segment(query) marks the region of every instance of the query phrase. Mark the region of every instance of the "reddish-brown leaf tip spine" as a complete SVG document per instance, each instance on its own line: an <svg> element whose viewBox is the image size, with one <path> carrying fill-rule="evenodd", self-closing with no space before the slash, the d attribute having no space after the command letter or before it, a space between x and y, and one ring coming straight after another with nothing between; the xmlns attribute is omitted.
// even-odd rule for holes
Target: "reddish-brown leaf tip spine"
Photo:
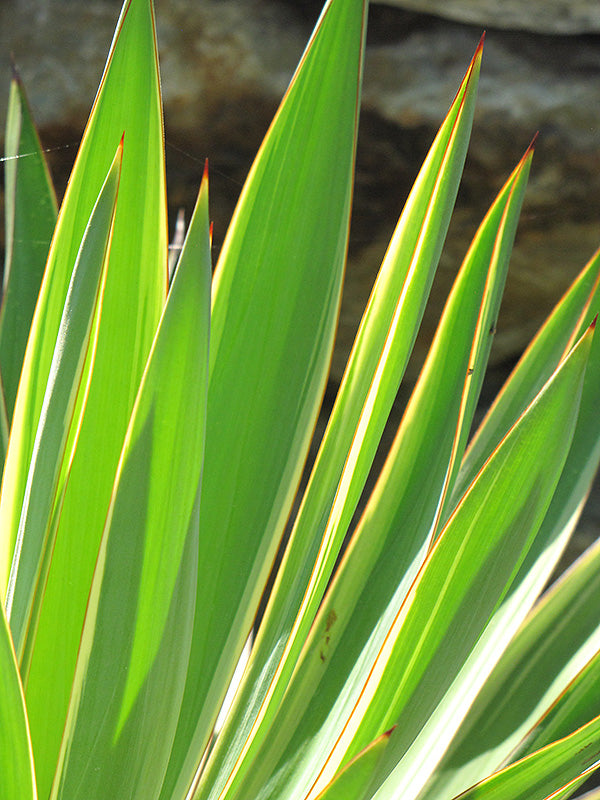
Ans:
<svg viewBox="0 0 600 800"><path fill-rule="evenodd" d="M595 329L598 317L598 315L597 313L591 323L590 328L593 332Z"/></svg>
<svg viewBox="0 0 600 800"><path fill-rule="evenodd" d="M208 174L209 166L208 158L206 158L205 161L204 169L203 174L203 180L209 181L208 180Z"/></svg>
<svg viewBox="0 0 600 800"><path fill-rule="evenodd" d="M534 135L527 149L526 154L527 154L533 150L534 150L539 134L539 129Z"/></svg>

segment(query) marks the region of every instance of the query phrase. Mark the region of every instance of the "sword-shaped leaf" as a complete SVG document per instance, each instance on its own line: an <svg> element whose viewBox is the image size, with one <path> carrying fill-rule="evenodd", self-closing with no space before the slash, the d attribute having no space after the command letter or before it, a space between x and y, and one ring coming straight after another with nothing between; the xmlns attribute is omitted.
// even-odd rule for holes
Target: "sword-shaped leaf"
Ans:
<svg viewBox="0 0 600 800"><path fill-rule="evenodd" d="M33 322L17 396L0 503L0 591L4 597L14 549L36 429L46 387L55 342L72 269L84 229L124 130L126 140L116 215L96 354L88 398L66 491L34 645L28 681L25 687L40 797L48 797L65 720L87 599L118 459L134 401L167 292L167 238L162 115L152 0L125 0L108 61L59 214ZM91 365L88 358L81 379L86 382ZM76 431L72 429L66 448L70 451Z"/></svg>
<svg viewBox="0 0 600 800"><path fill-rule="evenodd" d="M600 717L596 717L586 725L567 737L551 744L495 774L460 795L460 800L553 800L561 800L568 797L594 773L600 765Z"/></svg>
<svg viewBox="0 0 600 800"><path fill-rule="evenodd" d="M469 703L464 699L477 691L477 683L502 651L508 612L516 611L507 590L540 525L566 457L577 416L578 402L591 336L589 330L498 447L464 497L435 544L393 622L379 654L348 716L344 715L334 748L306 797L315 797L323 781L383 730L401 719L402 724L395 729L373 784L378 797L416 797L439 760ZM331 708L331 720L341 711L339 706Z"/></svg>
<svg viewBox="0 0 600 800"><path fill-rule="evenodd" d="M12 418L18 383L27 341L57 215L56 199L50 175L39 139L32 120L23 85L15 69L10 89L5 141L5 254L2 301L0 312L0 364L8 421Z"/></svg>
<svg viewBox="0 0 600 800"><path fill-rule="evenodd" d="M600 548L594 547L560 580L531 615L508 648L476 700L436 777L428 788L426 797L437 800L451 797L499 767L508 757L520 752L520 741L527 740L529 749L538 741L540 720L600 646L600 632L596 612L600 598ZM575 526L600 458L600 420L598 416L596 395L600 365L600 341L595 338L591 348L573 442L562 474L542 526L516 580L534 579L540 591L554 568ZM582 724L589 719L593 711L590 700L587 716L577 724Z"/></svg>
<svg viewBox="0 0 600 800"><path fill-rule="evenodd" d="M207 182L205 178L137 397L120 459L89 598L66 725L51 800L72 798L140 800L158 796L171 750L186 677L193 622L198 556L198 514L205 434L211 275Z"/></svg>
<svg viewBox="0 0 600 800"><path fill-rule="evenodd" d="M0 693L0 796L5 800L37 800L34 766L23 692L17 663L3 604L0 602L0 685L3 689Z"/></svg>
<svg viewBox="0 0 600 800"><path fill-rule="evenodd" d="M588 263L557 305L527 349L494 402L472 440L466 453L453 490L453 497L447 508L447 517L494 448L505 434L514 420L526 407L573 344L582 334L598 311L600 300L600 250Z"/></svg>
<svg viewBox="0 0 600 800"><path fill-rule="evenodd" d="M86 381L82 381L83 366L89 355L92 363L96 346L118 191L123 149L120 145L90 217L73 270L58 333L32 454L7 592L6 607L21 673L25 680L52 552L60 503L58 485L64 462L70 462L74 453L66 453L67 439L72 429L79 430L89 384L89 372Z"/></svg>
<svg viewBox="0 0 600 800"><path fill-rule="evenodd" d="M481 54L480 45L412 190L391 241L366 310L341 385L254 647L250 668L237 695L234 713L230 714L203 775L203 785L214 798L240 769L242 759L251 764L251 750L255 750L264 735L282 696L326 588L349 523L354 512L411 351L439 257L461 175L471 127ZM280 655L281 643L287 642Z"/></svg>
<svg viewBox="0 0 600 800"><path fill-rule="evenodd" d="M273 770L281 783L288 770L294 775L289 782L302 784L317 770L327 749L327 740L335 740L341 719L349 714L385 638L387 630L427 550L453 457L460 444L460 421L468 410L470 393L479 391L469 371L474 368L482 372L489 348L489 325L497 311L531 158L528 152L505 186L482 225L466 259L445 310L435 340L371 505L363 518L316 621L263 752L259 752L249 783L261 772L265 778ZM288 754L302 750L302 760L291 757L285 767L275 765L285 747ZM418 543L419 559L410 549L411 535ZM406 522L402 537L397 536L398 518ZM335 715L329 717L328 708L337 707Z"/></svg>
<svg viewBox="0 0 600 800"><path fill-rule="evenodd" d="M367 5L366 0L332 0L326 7L251 170L237 206L215 271L211 324L211 344L205 477L202 490L197 610L188 684L163 798L186 793L211 732L215 717L256 613L274 555L288 518L326 383L339 307L348 235Z"/></svg>
<svg viewBox="0 0 600 800"><path fill-rule="evenodd" d="M316 800L363 800L365 794L373 774L381 759L392 731L388 731L379 737L359 754L345 767L341 770L319 796Z"/></svg>

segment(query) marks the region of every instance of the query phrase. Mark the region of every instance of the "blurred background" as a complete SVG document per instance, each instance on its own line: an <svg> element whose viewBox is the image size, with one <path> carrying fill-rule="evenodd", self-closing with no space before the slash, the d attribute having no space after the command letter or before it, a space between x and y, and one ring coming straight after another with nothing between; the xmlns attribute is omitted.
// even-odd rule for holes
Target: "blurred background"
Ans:
<svg viewBox="0 0 600 800"><path fill-rule="evenodd" d="M521 352L561 294L600 245L600 4L595 0L390 0L371 4L347 281L325 412L332 398L385 248L417 171L453 98L483 31L487 30L478 104L470 148L457 207L424 325L385 440L390 439L440 313L447 292L472 237L487 208L536 133L540 133L481 407L492 399ZM179 208L191 213L206 157L210 160L211 214L214 220L215 261L244 178L320 13L323 0L155 0L164 102L169 214L172 229ZM11 52L23 77L60 198L96 91L121 6L120 0L0 0L0 95L0 109L7 108ZM595 491L568 557L573 557L600 533L600 492Z"/></svg>

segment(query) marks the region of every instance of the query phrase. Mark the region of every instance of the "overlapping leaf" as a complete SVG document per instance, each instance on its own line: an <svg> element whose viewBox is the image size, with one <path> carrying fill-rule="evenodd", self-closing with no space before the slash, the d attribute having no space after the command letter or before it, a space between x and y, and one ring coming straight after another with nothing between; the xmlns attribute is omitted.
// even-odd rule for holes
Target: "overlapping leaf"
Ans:
<svg viewBox="0 0 600 800"><path fill-rule="evenodd" d="M36 786L32 753L23 692L16 659L4 610L4 606L0 603L0 789L0 796L6 800L37 800Z"/></svg>
<svg viewBox="0 0 600 800"><path fill-rule="evenodd" d="M65 454L68 434L72 427L79 429L89 383L81 381L84 363L89 358L93 362L106 278L106 265L109 256L122 159L121 143L90 217L74 267L61 320L32 455L7 592L7 611L22 676L26 677L56 531L56 521L60 514L59 479L65 461L69 462L73 454ZM78 420L73 418L76 405L80 408Z"/></svg>
<svg viewBox="0 0 600 800"><path fill-rule="evenodd" d="M180 723L163 798L186 792L211 731L217 711L255 615L274 554L291 507L324 390L338 313L348 233L367 3L362 0L334 0L327 5L249 175L229 229L214 276L205 478L202 489L197 611L189 675Z"/></svg>
<svg viewBox="0 0 600 800"><path fill-rule="evenodd" d="M285 688L326 587L345 534L364 484L413 344L431 284L450 217L464 161L471 126L481 55L480 46L410 195L391 242L358 333L334 408L254 647L251 665L234 707L203 777L203 789L215 798L235 773L236 781L251 761L251 754L265 734Z"/></svg>
<svg viewBox="0 0 600 800"><path fill-rule="evenodd" d="M139 391L121 455L89 599L59 763L51 797L62 800L115 798L131 800L158 796L170 753L185 683L192 632L198 557L198 515L205 432L211 277L207 185L205 178Z"/></svg>
<svg viewBox="0 0 600 800"><path fill-rule="evenodd" d="M500 765L599 646L595 604L584 599L596 590L598 556L590 553L531 618L501 660L473 707L439 774L429 788L427 798L449 798ZM517 577L516 582L530 581L541 590L555 567L573 531L600 460L600 421L598 417L596 396L600 363L600 341L594 337L586 372L579 414L572 444L563 472L539 533ZM516 369L494 408L499 409L505 400L515 404L527 397L547 368L546 363L558 358L562 349L590 320L597 310L597 282L600 260L596 255L553 313ZM493 410L488 419L491 426L495 415ZM480 435L487 436L485 423Z"/></svg>
<svg viewBox="0 0 600 800"><path fill-rule="evenodd" d="M590 328L497 448L465 495L436 543L395 622L403 633L395 645L387 644L385 669L379 675L376 667L372 679L384 685L386 676L403 675L399 683L388 683L388 694L375 692L364 717L383 715L383 722L402 717L402 728L396 728L373 788L381 784L375 798L416 797L435 767L482 684L510 640L527 609L528 582L512 581L538 530L566 459L577 417L578 405L592 332ZM558 419L564 427L557 432ZM391 707L380 704L385 698Z"/></svg>
<svg viewBox="0 0 600 800"><path fill-rule="evenodd" d="M0 587L5 593L38 422L60 319L76 255L89 216L124 131L126 141L120 185L120 210L116 216L94 367L81 430L70 429L67 447L69 452L78 437L39 619L28 680L25 687L40 796L48 796L62 734L88 594L118 458L139 382L165 299L167 276L167 242L162 118L153 13L151 0L128 0L124 4L106 69L62 204L34 317L15 409L0 502ZM88 358L81 379L85 384L91 364Z"/></svg>
<svg viewBox="0 0 600 800"><path fill-rule="evenodd" d="M392 731L391 730L383 734L351 761L333 780L323 791L316 800L362 800L370 782L373 773L377 767L383 755Z"/></svg>
<svg viewBox="0 0 600 800"><path fill-rule="evenodd" d="M292 756L289 768L309 774L320 762L345 712L349 713L383 640L411 577L403 589L397 585L413 557L408 546L411 531L425 549L459 436L458 421L468 405L469 391L478 391L471 379L469 363L481 371L489 348L479 346L488 343L490 318L495 318L530 162L529 152L507 183L485 221L461 271L420 382L400 430L387 476L383 480L386 490L377 492L378 501L390 499L360 530L327 597L281 711L267 745L269 757L259 754L252 776L272 768L277 756L292 736L287 752L303 749L292 742L305 742L319 731L313 744L304 751L301 767ZM396 536L395 512L408 523L402 541ZM427 479L417 493L411 485L411 471L417 479L424 468ZM422 498L429 510L415 508L415 497ZM328 709L338 704L338 712L327 721ZM364 583L370 583L368 592L360 593ZM434 462L441 465L437 479ZM295 701L302 696L302 709Z"/></svg>
<svg viewBox="0 0 600 800"><path fill-rule="evenodd" d="M381 796L415 797L444 750L444 738L434 747L441 730L447 737L469 705L460 701L470 692L477 692L477 675L484 674L488 659L495 657L497 648L493 633L502 634L503 624L496 631L491 615L510 585L512 576L537 530L566 456L577 413L573 403L581 383L590 338L588 334L506 438L473 485L432 550L392 626L359 696L352 702L350 715L342 721L332 754L307 796L311 796L323 781L379 733L402 717L402 724L392 734L375 787L385 780ZM345 698L330 708L328 719L335 724ZM560 437L556 435L551 419L564 421ZM291 703L288 720L301 711L296 702ZM309 688L300 682L295 695L300 698ZM302 762L288 746L287 760ZM313 741L322 749L321 729ZM313 649L312 658L316 661L320 656ZM480 638L484 630L491 635Z"/></svg>
<svg viewBox="0 0 600 800"><path fill-rule="evenodd" d="M57 214L56 200L50 176L41 145L34 126L22 83L15 71L10 89L5 141L5 254L2 303L0 310L0 364L8 424L12 418L18 383L27 341ZM6 450L7 440L3 443Z"/></svg>
<svg viewBox="0 0 600 800"><path fill-rule="evenodd" d="M499 772L460 795L461 800L535 800L561 800L570 796L600 765L600 718L596 717L583 727L566 738L555 742Z"/></svg>

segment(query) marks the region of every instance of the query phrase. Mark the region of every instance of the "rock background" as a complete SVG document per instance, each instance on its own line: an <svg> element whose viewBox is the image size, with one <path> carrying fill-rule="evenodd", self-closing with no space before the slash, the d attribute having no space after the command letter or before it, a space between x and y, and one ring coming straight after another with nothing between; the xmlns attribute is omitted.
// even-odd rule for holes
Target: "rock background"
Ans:
<svg viewBox="0 0 600 800"><path fill-rule="evenodd" d="M472 236L488 206L537 130L539 139L495 343L488 392L490 396L561 293L600 244L600 4L589 0L389 0L371 6L350 258L332 380L339 376L386 244L420 164L453 97L484 28L487 34L474 130L457 208L409 378L414 379L447 291ZM180 205L191 211L206 155L210 156L212 209L217 250L243 180L318 16L322 0L156 0L166 122L166 146L171 220ZM0 72L7 77L0 84L0 109L6 105L9 74L8 57L12 51L24 78L59 191L63 189L100 77L120 7L120 0L2 0L0 7ZM589 541L600 529L600 503L595 501L577 542Z"/></svg>

